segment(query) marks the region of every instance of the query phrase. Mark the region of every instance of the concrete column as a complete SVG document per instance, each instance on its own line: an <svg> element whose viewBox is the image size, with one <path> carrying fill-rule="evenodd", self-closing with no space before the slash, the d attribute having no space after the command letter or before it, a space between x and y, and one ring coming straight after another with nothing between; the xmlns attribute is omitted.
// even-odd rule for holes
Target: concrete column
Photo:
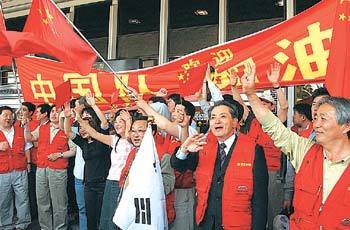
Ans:
<svg viewBox="0 0 350 230"><path fill-rule="evenodd" d="M293 119L292 121L293 115L293 109L292 109L295 103L295 87L288 87L287 90L288 108L289 106L288 113L287 125L290 127L293 125ZM290 19L291 18L295 15L295 0L285 0L286 8L285 7L285 12L286 20Z"/></svg>
<svg viewBox="0 0 350 230"><path fill-rule="evenodd" d="M108 46L108 54L107 56L108 60L117 58L117 53L118 29L118 0L112 0L112 2L110 6L109 23L109 27Z"/></svg>
<svg viewBox="0 0 350 230"><path fill-rule="evenodd" d="M75 8L76 7L73 6L69 7L69 11L66 15L69 20L73 23L74 23L75 12Z"/></svg>
<svg viewBox="0 0 350 230"><path fill-rule="evenodd" d="M161 0L160 3L160 18L159 45L159 64L162 64L167 62L167 46L168 28L169 8L169 0Z"/></svg>
<svg viewBox="0 0 350 230"><path fill-rule="evenodd" d="M219 17L218 34L218 42L219 44L223 43L227 41L227 4L227 0L219 0Z"/></svg>

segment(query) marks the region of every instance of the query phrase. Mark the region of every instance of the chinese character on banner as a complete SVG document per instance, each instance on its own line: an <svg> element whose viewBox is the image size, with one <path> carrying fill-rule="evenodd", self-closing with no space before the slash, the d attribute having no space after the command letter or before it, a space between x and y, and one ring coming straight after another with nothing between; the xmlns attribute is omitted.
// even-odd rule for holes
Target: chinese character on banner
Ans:
<svg viewBox="0 0 350 230"><path fill-rule="evenodd" d="M303 79L314 79L325 76L327 67L327 60L329 55L329 51L327 48L327 44L329 47L329 43L332 36L332 29L329 29L321 31L319 22L317 22L312 24L307 27L308 32L308 36L296 41L293 43L287 39L283 39L276 43L276 45L284 50L292 47L295 55L296 63L292 63L288 62L290 58L287 54L281 51L274 56L274 59L282 65L288 63L285 71L282 77L282 81L292 81L294 78L298 69L302 75Z"/></svg>
<svg viewBox="0 0 350 230"><path fill-rule="evenodd" d="M214 67L217 67L223 64L232 60L234 56L232 50L228 48L226 49L220 50L214 53L211 53L211 56L213 56L212 61L213 59L215 63Z"/></svg>
<svg viewBox="0 0 350 230"><path fill-rule="evenodd" d="M74 73L70 73L68 74L64 74L63 78L65 82L66 81L70 80L72 92L72 94L76 94L82 96L86 95L87 92L93 92L95 96L97 105L98 104L102 104L107 103L107 100L102 97L102 93L99 87L99 84L97 78L97 74L95 73L91 73L85 76L81 76L80 74Z"/></svg>
<svg viewBox="0 0 350 230"><path fill-rule="evenodd" d="M31 89L33 93L34 99L41 100L39 99L43 99L45 103L52 103L55 99L55 93L53 85L52 80L43 80L41 74L37 74L35 80L30 80Z"/></svg>

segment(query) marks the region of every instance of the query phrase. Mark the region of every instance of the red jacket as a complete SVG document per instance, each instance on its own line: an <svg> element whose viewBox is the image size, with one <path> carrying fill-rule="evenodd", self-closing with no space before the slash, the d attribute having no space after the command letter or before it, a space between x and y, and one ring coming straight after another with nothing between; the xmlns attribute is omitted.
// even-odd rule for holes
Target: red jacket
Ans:
<svg viewBox="0 0 350 230"><path fill-rule="evenodd" d="M309 229L316 230L323 229L327 230L340 229L350 229L350 164L346 169L327 198L324 204L322 204L323 170L323 162L324 160L323 149L320 145L314 144L305 156L300 168L295 178L295 186L294 205L295 211L291 218L290 225L291 229Z"/></svg>
<svg viewBox="0 0 350 230"><path fill-rule="evenodd" d="M243 134L240 134L233 151L230 161L226 170L224 181L222 196L222 223L225 229L251 229L252 219L251 201L253 193L253 168L255 153L255 142L250 138ZM218 142L209 136L207 139L207 144L202 151L199 152L199 159L196 171L197 208L196 209L196 220L197 224L200 224L204 217L207 206L207 202L215 166L216 156L218 146Z"/></svg>
<svg viewBox="0 0 350 230"><path fill-rule="evenodd" d="M37 166L41 168L45 168L47 167L53 169L66 169L68 166L68 159L59 158L55 161L48 161L48 157L51 153L64 152L69 150L68 144L68 140L66 136L62 130L59 130L53 139L52 143L50 143L50 122L40 126L39 131L38 147L37 158Z"/></svg>
<svg viewBox="0 0 350 230"><path fill-rule="evenodd" d="M172 223L175 219L176 215L174 206L175 200L175 195L174 191L173 191L166 195L166 207L168 223ZM119 182L119 187L122 188L123 186L129 170L135 157L137 152L136 148L133 148L129 154L124 167L122 170ZM163 150L163 146L157 144L158 142L156 144L156 146L158 154L158 158L161 160L165 152ZM159 136L158 137L156 136L155 140L158 140Z"/></svg>
<svg viewBox="0 0 350 230"><path fill-rule="evenodd" d="M14 125L14 137L13 142L11 147L4 151L0 151L0 174L3 173L7 173L13 171L13 170L20 171L26 170L27 162L26 157L24 151L25 143L24 134L24 130L20 126ZM0 130L0 142L8 142L4 134Z"/></svg>
<svg viewBox="0 0 350 230"><path fill-rule="evenodd" d="M275 146L273 141L262 129L260 124L255 117L252 121L249 131L247 135L255 140L257 144L259 144L263 148L266 160L267 166L269 171L277 171L280 169L281 153L280 149Z"/></svg>

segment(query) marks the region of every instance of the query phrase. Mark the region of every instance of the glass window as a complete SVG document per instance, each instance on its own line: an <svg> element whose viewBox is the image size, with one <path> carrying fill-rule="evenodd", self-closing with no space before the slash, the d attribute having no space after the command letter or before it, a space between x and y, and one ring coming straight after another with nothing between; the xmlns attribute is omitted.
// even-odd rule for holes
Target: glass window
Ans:
<svg viewBox="0 0 350 230"><path fill-rule="evenodd" d="M128 58L142 58L143 60L150 59L158 59L159 35L160 0L120 0L118 10L118 52L117 57L121 59Z"/></svg>
<svg viewBox="0 0 350 230"><path fill-rule="evenodd" d="M274 25L282 21L284 16L284 6L283 1L275 0L253 0L245 1L242 0L238 1L228 1L228 40L231 40L237 38L256 32Z"/></svg>
<svg viewBox="0 0 350 230"><path fill-rule="evenodd" d="M219 1L210 1L188 0L169 0L169 17L168 54L169 60L185 55L216 44L218 39L218 15Z"/></svg>

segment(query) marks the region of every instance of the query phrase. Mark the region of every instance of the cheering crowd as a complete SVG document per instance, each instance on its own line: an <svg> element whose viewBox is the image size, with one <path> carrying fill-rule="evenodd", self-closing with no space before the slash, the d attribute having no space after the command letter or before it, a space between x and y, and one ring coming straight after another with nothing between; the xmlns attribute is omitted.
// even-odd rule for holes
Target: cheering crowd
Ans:
<svg viewBox="0 0 350 230"><path fill-rule="evenodd" d="M100 230L118 229L112 220L119 201L121 189L127 184L129 170L138 151L147 128L151 125L160 163L166 201L168 228L176 230L261 229L350 229L350 101L342 98L331 97L325 88L316 89L312 96L312 105L301 103L289 108L284 91L278 83L280 68L279 64L273 64L267 74L273 88L258 97L255 90L255 66L250 64L240 79L243 93L248 97L249 106L243 101L237 87L239 78L233 71L230 77L231 93L223 95L212 81L208 70L202 89L195 95L202 112L208 120L199 127L194 120L196 107L178 94L167 95L166 90L160 90L157 94L146 101L132 89L130 95L137 107L120 109L107 118L97 105L93 94L89 93L60 107L45 104L37 105L25 101L16 112L10 107L0 105L0 229L26 229L36 217L42 230L68 229L68 208L71 198L78 204L80 229ZM69 158L74 159L74 186L68 183ZM286 128L288 109L294 109L293 127ZM277 101L271 95L277 94Z"/></svg>

